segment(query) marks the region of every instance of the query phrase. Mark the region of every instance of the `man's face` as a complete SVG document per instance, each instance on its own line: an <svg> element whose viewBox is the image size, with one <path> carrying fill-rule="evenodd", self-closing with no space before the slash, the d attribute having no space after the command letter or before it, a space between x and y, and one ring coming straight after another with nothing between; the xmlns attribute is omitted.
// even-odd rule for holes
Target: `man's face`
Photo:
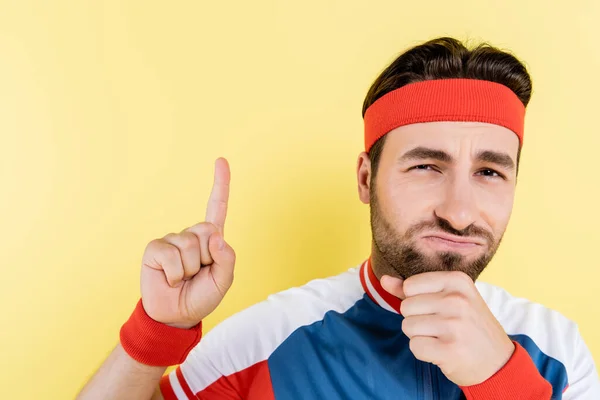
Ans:
<svg viewBox="0 0 600 400"><path fill-rule="evenodd" d="M507 226L512 209L516 182L516 166L519 143L517 136L509 130L497 125L474 122L432 122L402 126L387 134L375 179L370 181L369 198L371 206L371 220L374 243L383 259L401 276L405 278L420 273L432 271L462 271L475 280L490 261L497 249Z"/></svg>

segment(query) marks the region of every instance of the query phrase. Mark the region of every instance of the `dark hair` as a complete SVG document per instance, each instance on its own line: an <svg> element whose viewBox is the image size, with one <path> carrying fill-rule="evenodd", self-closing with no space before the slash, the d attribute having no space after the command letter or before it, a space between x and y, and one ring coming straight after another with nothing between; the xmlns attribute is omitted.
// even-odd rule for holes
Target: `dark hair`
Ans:
<svg viewBox="0 0 600 400"><path fill-rule="evenodd" d="M411 48L398 56L377 78L371 86L364 100L362 111L363 118L368 107L381 97L389 92L411 83L420 81L449 78L465 78L485 80L500 83L512 90L526 107L530 100L532 92L532 81L525 67L515 56L483 42L470 50L458 40L450 37L439 37ZM386 136L385 135L371 147L369 152L372 173L371 180L375 177ZM517 173L520 156L520 148L517 157Z"/></svg>

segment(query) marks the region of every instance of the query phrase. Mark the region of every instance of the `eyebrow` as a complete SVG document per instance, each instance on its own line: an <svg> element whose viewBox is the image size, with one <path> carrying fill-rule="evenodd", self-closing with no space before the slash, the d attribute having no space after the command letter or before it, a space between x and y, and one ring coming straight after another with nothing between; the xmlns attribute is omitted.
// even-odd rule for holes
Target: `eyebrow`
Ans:
<svg viewBox="0 0 600 400"><path fill-rule="evenodd" d="M444 151L420 146L408 151L402 155L399 159L400 162L412 160L417 160L432 159L437 160L443 162L449 163L453 161L453 157L448 153Z"/></svg>
<svg viewBox="0 0 600 400"><path fill-rule="evenodd" d="M512 170L515 168L515 164L512 158L508 154L500 152L486 150L480 152L476 155L476 159L481 162L492 163L505 168Z"/></svg>
<svg viewBox="0 0 600 400"><path fill-rule="evenodd" d="M436 160L447 163L451 163L455 160L450 154L442 150L419 146L408 151L401 156L398 160L399 162L421 160ZM488 150L478 152L475 159L480 162L492 163L505 168L513 170L515 168L515 164L512 158L506 153Z"/></svg>

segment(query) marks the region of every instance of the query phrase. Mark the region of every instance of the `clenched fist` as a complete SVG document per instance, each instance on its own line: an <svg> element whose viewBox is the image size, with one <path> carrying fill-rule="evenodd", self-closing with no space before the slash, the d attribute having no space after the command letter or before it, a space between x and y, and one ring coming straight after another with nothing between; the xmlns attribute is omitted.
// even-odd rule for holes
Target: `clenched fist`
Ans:
<svg viewBox="0 0 600 400"><path fill-rule="evenodd" d="M141 289L143 306L147 314L156 321L180 328L189 328L196 325L213 311L220 303L233 282L235 252L225 241L223 236L229 196L230 172L228 162L223 158L218 158L215 163L214 183L207 207L205 222L197 224L179 233L172 233L150 242L144 252L141 275Z"/></svg>
<svg viewBox="0 0 600 400"><path fill-rule="evenodd" d="M410 349L417 359L437 365L448 379L461 386L468 386L478 384L488 379L504 366L511 357L516 348L481 296L471 278L462 272L435 271L415 275L405 280L389 276L383 276L381 280L382 287L391 294L401 299L401 313L404 317L402 330L410 339Z"/></svg>

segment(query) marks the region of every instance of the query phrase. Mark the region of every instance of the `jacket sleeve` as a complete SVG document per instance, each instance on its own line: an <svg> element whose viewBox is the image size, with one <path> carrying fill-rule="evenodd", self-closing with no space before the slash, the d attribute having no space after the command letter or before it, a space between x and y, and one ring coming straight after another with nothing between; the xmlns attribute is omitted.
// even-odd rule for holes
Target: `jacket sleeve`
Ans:
<svg viewBox="0 0 600 400"><path fill-rule="evenodd" d="M160 385L161 393L166 400L182 399L221 400L241 399L248 400L268 400L273 399L271 380L268 365L268 358L282 340L276 329L278 314L268 302L261 302L226 319L209 331L189 353L184 362L168 375L163 376Z"/></svg>
<svg viewBox="0 0 600 400"><path fill-rule="evenodd" d="M507 363L495 374L485 381L476 385L460 387L465 395L467 400L494 400L511 399L534 400L550 400L552 397L552 387L549 382L545 380L539 372L533 361L525 349L518 342L513 342L515 345L515 350Z"/></svg>
<svg viewBox="0 0 600 400"><path fill-rule="evenodd" d="M178 367L168 375L163 376L160 383L160 390L165 400L199 399L206 400L221 399L225 400L234 399L274 399L270 382L267 362L263 361L241 371L225 376L223 375L208 383L201 386L194 385L193 376L186 377L182 371L182 366L186 365L185 363ZM215 376L214 371L206 371L208 375Z"/></svg>
<svg viewBox="0 0 600 400"><path fill-rule="evenodd" d="M589 400L600 399L600 381L594 361L589 350L578 331L575 340L573 358L571 365L571 369L569 372L569 383L563 397L564 400Z"/></svg>

